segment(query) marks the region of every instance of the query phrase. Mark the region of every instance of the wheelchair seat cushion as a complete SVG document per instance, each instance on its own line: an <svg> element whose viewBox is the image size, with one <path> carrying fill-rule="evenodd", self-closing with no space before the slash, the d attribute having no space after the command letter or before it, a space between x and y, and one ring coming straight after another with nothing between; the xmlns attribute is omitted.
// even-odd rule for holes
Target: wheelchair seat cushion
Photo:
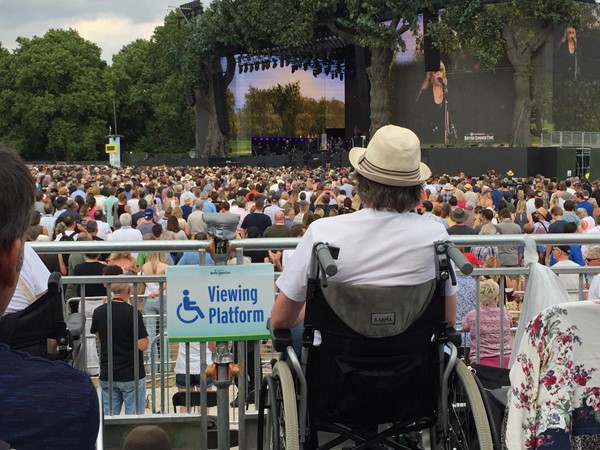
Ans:
<svg viewBox="0 0 600 450"><path fill-rule="evenodd" d="M436 279L419 285L413 286L382 287L342 284L329 282L327 287L322 288L323 294L328 304L338 317L351 329L361 335L372 338L394 336L402 333L424 313L432 298L436 288Z"/></svg>

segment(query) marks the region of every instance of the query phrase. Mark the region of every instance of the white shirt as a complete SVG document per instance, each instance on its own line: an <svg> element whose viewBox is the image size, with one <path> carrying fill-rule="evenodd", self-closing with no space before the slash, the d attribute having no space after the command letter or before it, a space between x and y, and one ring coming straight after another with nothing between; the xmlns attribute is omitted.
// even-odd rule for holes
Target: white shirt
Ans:
<svg viewBox="0 0 600 450"><path fill-rule="evenodd" d="M109 236L113 233L110 227L107 223L103 221L97 220L98 231L97 236L102 239L106 241L109 240Z"/></svg>
<svg viewBox="0 0 600 450"><path fill-rule="evenodd" d="M559 281L562 286L567 290L568 296L570 301L579 301L579 274L562 274L558 274ZM578 264L570 260L566 260L562 261L558 261L551 267L580 267Z"/></svg>
<svg viewBox="0 0 600 450"><path fill-rule="evenodd" d="M48 280L50 275L49 271L35 251L31 247L29 243L25 243L23 259L23 263L18 282L12 298L4 314L13 313L24 309L48 289Z"/></svg>
<svg viewBox="0 0 600 450"><path fill-rule="evenodd" d="M57 218L53 215L43 215L40 219L40 225L46 227L49 236L52 237L54 230L56 219Z"/></svg>
<svg viewBox="0 0 600 450"><path fill-rule="evenodd" d="M423 283L436 278L433 241L446 240L448 236L442 224L427 219L413 213L399 213L366 208L354 213L321 219L312 223L291 257L287 260L282 274L276 284L290 300L303 302L306 298L306 286L313 244L317 242L327 242L332 246L341 248L337 262L338 273L330 278L331 282L378 286L410 286ZM453 295L459 289L455 286L448 286L447 295Z"/></svg>
<svg viewBox="0 0 600 450"><path fill-rule="evenodd" d="M591 300L600 299L600 274L595 274L589 288L588 296L588 300Z"/></svg>
<svg viewBox="0 0 600 450"><path fill-rule="evenodd" d="M124 226L119 229L114 231L112 235L111 241L140 241L144 239L140 231L129 226Z"/></svg>
<svg viewBox="0 0 600 450"><path fill-rule="evenodd" d="M190 374L196 375L201 373L201 362L200 343L196 342L189 342L190 354ZM175 367L175 374L186 374L186 352L185 343L179 343L179 349ZM207 345L206 348L206 358L207 366L212 365L212 354Z"/></svg>

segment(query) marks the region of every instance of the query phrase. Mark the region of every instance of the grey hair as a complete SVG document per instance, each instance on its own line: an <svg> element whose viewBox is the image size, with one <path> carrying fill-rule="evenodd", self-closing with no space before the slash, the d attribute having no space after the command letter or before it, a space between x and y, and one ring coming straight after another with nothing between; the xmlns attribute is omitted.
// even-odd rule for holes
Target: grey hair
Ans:
<svg viewBox="0 0 600 450"><path fill-rule="evenodd" d="M376 210L385 210L401 212L407 212L414 208L419 204L423 190L421 185L409 186L404 187L398 186L390 186L378 183L368 179L355 171L355 179L359 182L356 190L363 203Z"/></svg>
<svg viewBox="0 0 600 450"><path fill-rule="evenodd" d="M132 222L132 218L130 214L128 213L124 213L119 216L119 220L121 224L121 226L131 226Z"/></svg>
<svg viewBox="0 0 600 450"><path fill-rule="evenodd" d="M577 208L576 210L576 214L581 217L588 217L588 214L586 209L584 208Z"/></svg>
<svg viewBox="0 0 600 450"><path fill-rule="evenodd" d="M30 224L35 195L35 187L33 179L25 164L15 151L0 143L0 159L2 163L0 167L0 191L2 195L0 199L0 251L4 251L16 239L23 239Z"/></svg>
<svg viewBox="0 0 600 450"><path fill-rule="evenodd" d="M120 294L127 293L128 289L132 287L131 283L117 282L119 283L113 283L110 285L111 293L116 294Z"/></svg>
<svg viewBox="0 0 600 450"><path fill-rule="evenodd" d="M585 253L585 257L588 258L600 258L600 245L595 245L597 246L592 246L588 248L587 252Z"/></svg>
<svg viewBox="0 0 600 450"><path fill-rule="evenodd" d="M489 223L484 225L483 225L480 230L479 234L484 235L493 235L497 234L497 230L495 226L493 224Z"/></svg>

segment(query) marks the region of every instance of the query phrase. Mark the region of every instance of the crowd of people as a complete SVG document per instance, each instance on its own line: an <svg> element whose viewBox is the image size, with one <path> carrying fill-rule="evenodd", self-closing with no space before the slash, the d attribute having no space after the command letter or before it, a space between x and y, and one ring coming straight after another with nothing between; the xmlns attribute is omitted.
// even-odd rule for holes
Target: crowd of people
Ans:
<svg viewBox="0 0 600 450"><path fill-rule="evenodd" d="M316 169L245 167L112 167L43 165L30 167L37 184L35 209L27 240L97 240L130 241L146 239L206 239L202 217L203 213L214 212L239 215L237 234L239 238L274 237L301 237L315 220L355 212L364 207L350 168L321 167ZM477 176L433 174L424 183L420 201L414 212L443 225L449 235L571 233L594 233L600 231L596 220L600 214L600 183L574 177L563 180L543 177L516 177L512 171L502 174L491 171ZM101 273L103 264L119 265L126 273L163 274L169 264L198 264L196 253L166 253L151 252L138 254L124 253L91 256L98 259L90 261L87 255L43 255L42 260L49 271L59 271L65 275ZM539 262L546 265L571 266L595 263L596 248L573 246L539 246ZM516 267L523 264L523 248L505 245L464 248L484 267ZM469 311L476 306L478 296L471 277L459 277L457 324L461 323ZM145 286L144 312L151 342L157 333L159 286L150 283ZM282 271L283 259L280 251L247 251L246 261L273 263L277 271ZM560 280L573 299L579 298L577 274L560 274ZM504 284L508 290L524 290L520 277L505 277ZM94 374L99 370L94 348L89 347L89 364ZM48 272L38 270L37 285L32 291L36 296L44 290L41 281ZM593 295L600 295L600 282L591 285L585 280ZM79 295L71 285L67 290L67 298ZM90 304L85 311L93 311L96 305Z"/></svg>
<svg viewBox="0 0 600 450"><path fill-rule="evenodd" d="M29 241L119 241L207 239L202 214L213 212L238 215L237 237L241 238L298 237L332 233L330 224L344 224L336 229L339 239L360 243L361 254L388 255L389 267L364 265L352 260L340 270L352 283L376 279L381 283L414 281L417 273L416 260L423 264L422 278L431 277L431 261L417 257L404 272L390 262L397 261L385 237L373 243L367 233L375 221L382 234L396 237L402 254L412 243L421 242L425 232L430 236L487 234L600 233L600 181L592 183L584 178L515 177L511 170L502 175L492 171L478 176L434 174L417 165L421 155L411 143L416 163L414 180L391 176L392 170L377 172L374 168L400 165L397 173L406 173L406 161L382 156L368 147L351 168L167 167L117 167L53 165L35 165L27 167L35 182L35 200L23 239ZM20 278L5 313L20 311L45 293L49 273L57 271L65 275L163 274L169 265L198 264L198 253L138 253L37 255L26 244ZM510 356L510 340L500 336L498 301L504 301L496 280L483 280L477 293L473 277L459 277L459 287L448 289L447 320L473 332L473 309L480 298L482 324L480 337L483 363L499 365L500 345L504 345L504 357ZM290 259L292 269L285 272L286 260L279 251L254 251L245 253L248 262L272 263L283 275L277 285L281 289L272 320L280 326L295 326L301 318L299 299L304 297L297 257ZM137 373L139 385L145 385L144 364L134 370L132 357L136 349L130 346L117 348L125 362L115 386L120 393L113 397L113 411L108 411L107 394L104 399L106 413L119 413L123 403L126 413L143 413L143 403L133 404L135 398L143 401L145 392L133 395L132 378ZM538 246L539 262L548 265L600 265L600 246ZM523 250L516 245L465 247L469 261L483 267L516 267L523 264ZM146 282L142 309L147 318L137 324L139 361L158 332L160 285ZM128 308L119 324L124 342L131 333L136 312L128 304L132 287L128 283L114 283L110 289L118 310ZM88 332L97 333L102 349L106 342L106 310L93 298L85 308L91 322ZM99 375L103 390L107 389L108 355L93 344L88 349L88 369L91 375ZM574 298L579 300L577 275L563 274L559 279ZM409 197L394 199L380 185L411 187ZM87 285L85 297L106 297L106 285ZM399 134L401 141L413 141L414 134L385 127L378 137L385 141L385 133ZM515 291L524 289L520 279L506 276L504 286ZM590 298L600 298L600 277L595 277L589 286ZM83 292L76 285L67 287L66 298L79 298ZM366 158L382 158L381 165L363 166ZM78 301L70 303L71 311L78 311ZM423 245L414 253L426 257ZM180 347L179 360L184 360L185 347ZM379 213L375 218L368 215L373 208ZM199 371L199 355L192 356ZM296 252L309 251L302 244ZM326 219L351 214L350 218ZM184 388L180 377L178 387Z"/></svg>

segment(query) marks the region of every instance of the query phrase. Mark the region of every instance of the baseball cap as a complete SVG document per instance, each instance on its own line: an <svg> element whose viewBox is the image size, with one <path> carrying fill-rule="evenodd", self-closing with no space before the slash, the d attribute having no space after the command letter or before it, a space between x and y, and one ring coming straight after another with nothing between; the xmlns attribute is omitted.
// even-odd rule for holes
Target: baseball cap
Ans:
<svg viewBox="0 0 600 450"><path fill-rule="evenodd" d="M144 212L144 218L147 219L153 219L155 212L153 208L151 207L147 207Z"/></svg>

